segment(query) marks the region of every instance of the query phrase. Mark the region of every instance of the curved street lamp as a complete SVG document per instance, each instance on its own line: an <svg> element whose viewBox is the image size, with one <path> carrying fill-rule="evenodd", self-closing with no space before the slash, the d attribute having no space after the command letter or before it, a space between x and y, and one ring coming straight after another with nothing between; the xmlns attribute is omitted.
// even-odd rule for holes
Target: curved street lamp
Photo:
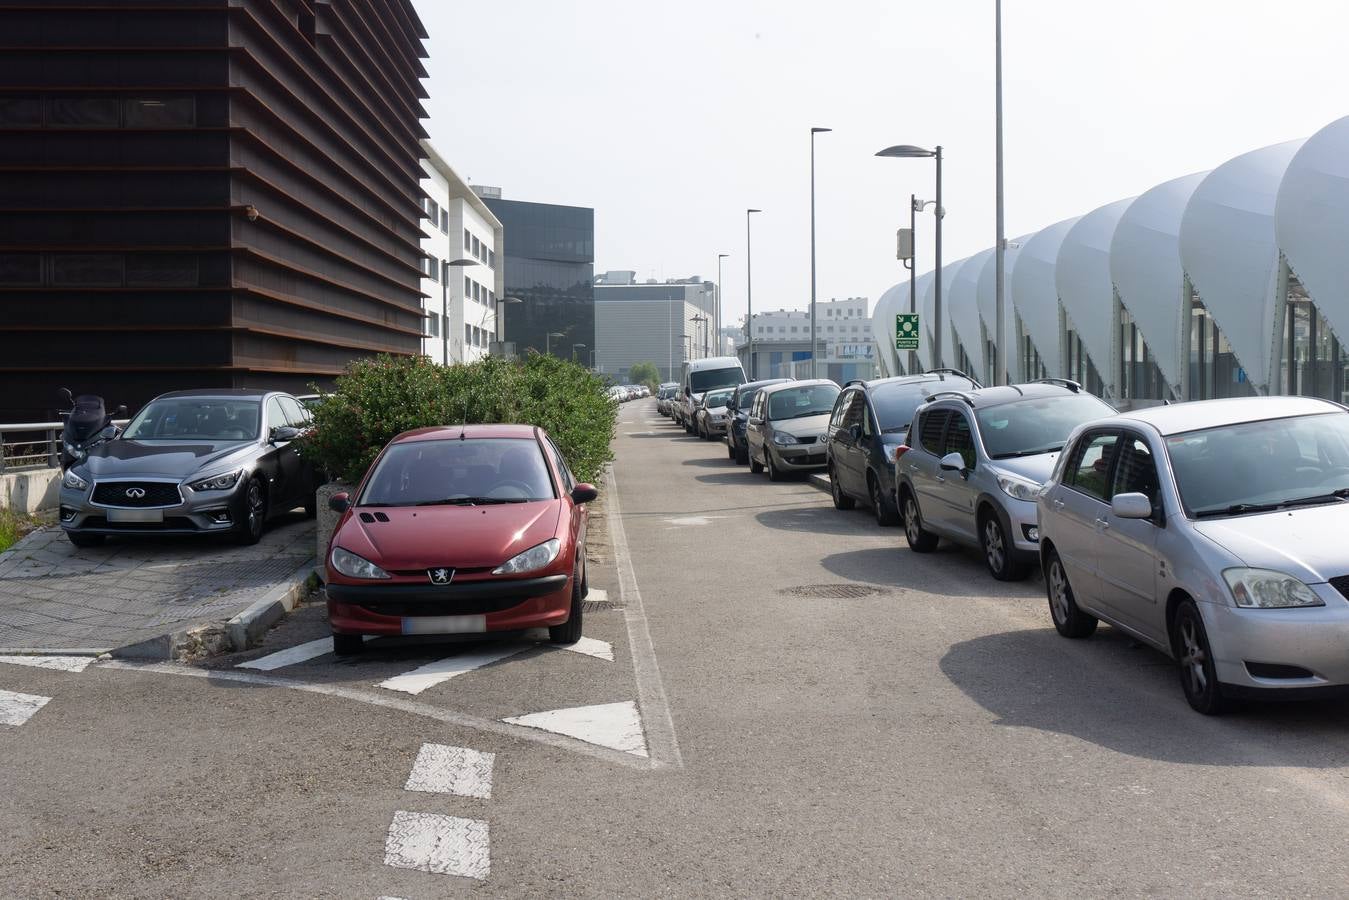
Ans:
<svg viewBox="0 0 1349 900"><path fill-rule="evenodd" d="M942 364L941 354L942 338L941 325L942 223L944 212L941 203L942 180L941 175L942 148L939 144L934 150L928 150L918 146L905 144L892 146L876 153L876 157L897 158L919 158L930 157L935 158L936 170L935 217L936 221L934 242L936 263L934 277L933 368L940 368Z"/></svg>

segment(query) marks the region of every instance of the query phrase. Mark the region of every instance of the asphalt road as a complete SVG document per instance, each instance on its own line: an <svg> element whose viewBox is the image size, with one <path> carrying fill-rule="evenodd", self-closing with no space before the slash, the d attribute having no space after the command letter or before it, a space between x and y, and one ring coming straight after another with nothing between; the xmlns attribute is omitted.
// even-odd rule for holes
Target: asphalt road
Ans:
<svg viewBox="0 0 1349 900"><path fill-rule="evenodd" d="M900 529L878 529L866 511L834 512L827 495L800 481L775 484L730 464L723 447L683 436L642 400L623 407L614 468L613 525L590 579L609 599L586 620L598 656L547 649L528 635L506 642L371 647L355 662L322 654L264 669L238 667L323 636L321 609L301 609L253 653L194 666L137 667L97 664L75 673L0 662L0 690L50 699L18 725L0 725L0 895L19 897L312 897L829 895L872 896L1343 896L1349 889L1349 863L1338 842L1349 821L1349 704L1256 706L1217 720L1190 712L1169 662L1105 627L1090 641L1068 642L1054 634L1038 580L1008 587L989 580L975 554L951 548L924 557L907 551ZM430 743L479 761L444 791L420 768ZM532 727L518 717L580 707L603 710L567 727L584 739ZM469 661L516 650L476 669ZM433 839L406 836L430 822Z"/></svg>

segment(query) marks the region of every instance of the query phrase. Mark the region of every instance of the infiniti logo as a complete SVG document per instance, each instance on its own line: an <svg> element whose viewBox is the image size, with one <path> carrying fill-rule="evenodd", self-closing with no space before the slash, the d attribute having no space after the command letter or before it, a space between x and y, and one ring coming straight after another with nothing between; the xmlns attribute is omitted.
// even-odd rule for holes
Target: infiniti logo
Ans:
<svg viewBox="0 0 1349 900"><path fill-rule="evenodd" d="M125 494L128 498L135 499L143 499L147 493L143 488L135 487L125 489Z"/></svg>
<svg viewBox="0 0 1349 900"><path fill-rule="evenodd" d="M446 568L435 568L427 570L431 583L438 585L449 585L453 576L453 570Z"/></svg>

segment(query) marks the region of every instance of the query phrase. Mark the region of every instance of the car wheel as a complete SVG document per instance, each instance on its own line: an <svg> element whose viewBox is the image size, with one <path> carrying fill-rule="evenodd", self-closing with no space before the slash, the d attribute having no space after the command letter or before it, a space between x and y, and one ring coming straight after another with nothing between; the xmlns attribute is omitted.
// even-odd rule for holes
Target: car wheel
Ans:
<svg viewBox="0 0 1349 900"><path fill-rule="evenodd" d="M90 548L99 546L103 544L105 539L105 535L89 533L82 533L67 531L66 534L71 544L79 548Z"/></svg>
<svg viewBox="0 0 1349 900"><path fill-rule="evenodd" d="M935 550L939 542L939 537L923 528L917 504L911 493L906 493L904 499L904 520L906 539L910 548L916 552L925 553Z"/></svg>
<svg viewBox="0 0 1349 900"><path fill-rule="evenodd" d="M831 465L828 471L831 489L831 495L835 509L842 510L852 510L855 506L855 500L843 491L839 482L835 468Z"/></svg>
<svg viewBox="0 0 1349 900"><path fill-rule="evenodd" d="M882 527L890 527L898 524L899 518L898 510L893 505L885 496L880 487L878 478L872 473L868 473L868 481L871 503L877 524Z"/></svg>
<svg viewBox="0 0 1349 900"><path fill-rule="evenodd" d="M318 509L316 491L311 489L306 494L304 505L303 507L305 516L310 519L316 518Z"/></svg>
<svg viewBox="0 0 1349 900"><path fill-rule="evenodd" d="M255 477L250 479L245 489L245 498L242 518L235 526L234 536L237 543L249 545L258 543L262 536L265 522L266 504L264 491L260 480Z"/></svg>
<svg viewBox="0 0 1349 900"><path fill-rule="evenodd" d="M985 512L979 529L981 548L984 554L987 567L994 578L1001 581L1012 581L1023 580L1028 574L1027 566L1016 559L1014 547L1007 535L998 516L991 512Z"/></svg>
<svg viewBox="0 0 1349 900"><path fill-rule="evenodd" d="M1173 620L1173 635L1177 657L1180 663L1180 678L1185 697L1193 709L1205 715L1214 715L1224 712L1229 706L1217 678L1211 650L1199 611L1193 601L1187 598L1176 609Z"/></svg>
<svg viewBox="0 0 1349 900"><path fill-rule="evenodd" d="M332 639L335 656L344 657L354 656L362 652L364 644L363 636L356 634L332 633Z"/></svg>
<svg viewBox="0 0 1349 900"><path fill-rule="evenodd" d="M1057 552L1050 549L1046 571L1046 590L1053 622L1059 634L1068 638L1077 639L1089 637L1097 630L1098 620L1080 609L1077 604L1063 564Z"/></svg>
<svg viewBox="0 0 1349 900"><path fill-rule="evenodd" d="M780 482L784 480L785 474L775 465L771 450L766 448L765 451L765 462L769 480L773 482Z"/></svg>
<svg viewBox="0 0 1349 900"><path fill-rule="evenodd" d="M705 441L710 440L710 435L705 424L699 427L699 435L700 439Z"/></svg>
<svg viewBox="0 0 1349 900"><path fill-rule="evenodd" d="M573 576L573 588L569 619L561 625L549 627L549 637L551 642L555 644L574 644L582 637L583 620L582 589L580 580Z"/></svg>
<svg viewBox="0 0 1349 900"><path fill-rule="evenodd" d="M728 453L728 457L730 460L735 461L737 456L734 444L728 439L726 443Z"/></svg>
<svg viewBox="0 0 1349 900"><path fill-rule="evenodd" d="M749 460L750 471L755 474L761 473L764 469L764 465L755 458L751 457Z"/></svg>

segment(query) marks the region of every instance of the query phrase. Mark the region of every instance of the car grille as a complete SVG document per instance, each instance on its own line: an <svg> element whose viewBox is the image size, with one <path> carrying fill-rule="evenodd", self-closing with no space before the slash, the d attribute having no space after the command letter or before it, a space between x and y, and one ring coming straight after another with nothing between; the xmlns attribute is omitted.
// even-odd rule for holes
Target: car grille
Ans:
<svg viewBox="0 0 1349 900"><path fill-rule="evenodd" d="M182 499L177 483L140 481L97 482L92 497L94 503L110 506L138 508L168 507L182 504ZM128 495L128 491L141 494L139 496Z"/></svg>
<svg viewBox="0 0 1349 900"><path fill-rule="evenodd" d="M1336 589L1343 596L1349 599L1349 575L1329 579L1330 585Z"/></svg>

